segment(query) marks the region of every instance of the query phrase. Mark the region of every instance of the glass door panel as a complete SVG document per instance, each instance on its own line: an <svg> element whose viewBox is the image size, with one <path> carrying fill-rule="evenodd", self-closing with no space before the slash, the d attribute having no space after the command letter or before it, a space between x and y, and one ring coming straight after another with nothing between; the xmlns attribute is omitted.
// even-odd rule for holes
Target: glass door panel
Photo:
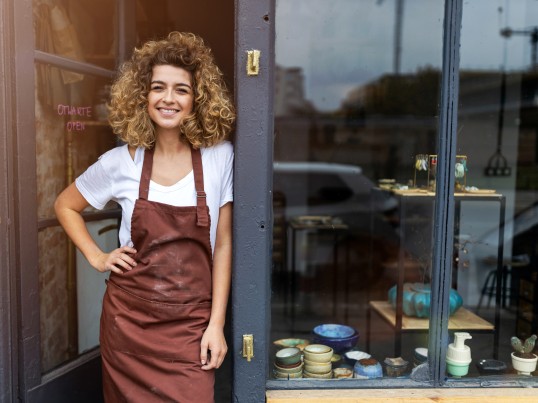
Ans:
<svg viewBox="0 0 538 403"><path fill-rule="evenodd" d="M334 354L331 368L343 367L343 374L365 376L364 368L379 362L382 376L387 376L386 358L401 358L409 364L401 369L395 361L389 376L409 376L415 362L423 362L428 338L428 307L420 304L429 299L428 288L431 277L433 204L435 195L435 163L441 69L443 1L347 1L277 0L276 5L276 52L275 93L273 282L271 338L274 342L269 360L272 378L289 379L276 352L285 346L317 343L332 346ZM302 367L301 377L317 377L316 367ZM402 305L394 295L413 296L416 306L407 299ZM333 332L334 324L343 325L338 334ZM357 358L373 359L358 363Z"/></svg>
<svg viewBox="0 0 538 403"><path fill-rule="evenodd" d="M109 69L115 68L118 47L117 36L117 0L79 0L75 1L63 0L33 0L34 10L35 32L37 50L82 62L94 64Z"/></svg>
<svg viewBox="0 0 538 403"><path fill-rule="evenodd" d="M103 153L116 145L116 139L107 124L105 103L110 80L61 69L38 62L35 67L36 79L36 142L39 245L40 269L40 301L42 370L46 372L59 365L98 345L98 329L101 301L104 290L104 276L94 271L67 238L55 218L53 207L56 196ZM108 211L102 212L87 211L85 215L90 229L104 249L113 249L117 244L117 222L114 211L115 205L110 205Z"/></svg>

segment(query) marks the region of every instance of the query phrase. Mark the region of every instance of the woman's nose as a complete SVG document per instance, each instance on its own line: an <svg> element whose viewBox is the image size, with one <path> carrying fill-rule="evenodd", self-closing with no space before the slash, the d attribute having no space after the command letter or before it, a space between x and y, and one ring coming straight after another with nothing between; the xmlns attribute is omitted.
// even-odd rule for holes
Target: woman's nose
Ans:
<svg viewBox="0 0 538 403"><path fill-rule="evenodd" d="M166 102L172 102L173 100L173 91L171 90L166 90L164 94L163 100Z"/></svg>

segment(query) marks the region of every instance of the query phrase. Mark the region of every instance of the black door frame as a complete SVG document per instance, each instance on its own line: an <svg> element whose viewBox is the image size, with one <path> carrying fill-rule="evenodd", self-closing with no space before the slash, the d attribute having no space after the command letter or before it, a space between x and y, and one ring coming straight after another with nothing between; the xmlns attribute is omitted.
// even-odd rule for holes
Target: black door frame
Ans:
<svg viewBox="0 0 538 403"><path fill-rule="evenodd" d="M235 61L235 93L237 109L234 186L234 261L232 295L232 313L233 395L234 402L257 403L265 401L265 384L267 379L270 314L270 284L272 228L272 211L273 111L273 85L275 0L236 0ZM247 65L247 53L251 50L260 50L259 75L249 76L246 71ZM254 357L249 361L241 355L243 334L252 334L254 338Z"/></svg>

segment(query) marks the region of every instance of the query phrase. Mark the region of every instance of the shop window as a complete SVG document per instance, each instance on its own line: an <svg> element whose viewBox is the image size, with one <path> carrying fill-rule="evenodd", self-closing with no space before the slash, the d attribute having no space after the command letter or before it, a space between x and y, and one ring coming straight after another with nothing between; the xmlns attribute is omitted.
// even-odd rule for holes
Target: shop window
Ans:
<svg viewBox="0 0 538 403"><path fill-rule="evenodd" d="M274 188L278 193L279 256L286 256L274 262L269 387L299 387L294 378L373 377L428 380L429 317L440 318L441 311L431 310L430 301L439 297L429 284L435 276L451 279L443 291L449 300L447 327L446 356L433 358L447 366L440 383L484 377L493 382L491 375L519 375L522 382L532 382L535 369L521 371L512 353L525 349L524 358L536 358L533 335L538 333L536 208L538 192L536 184L538 120L537 86L538 6L535 1L464 1L461 34L457 144L450 180L443 184L438 177L438 117L448 112L440 109L444 1L317 1L276 1L276 80L275 97ZM453 240L452 261L447 267L434 263L436 194L453 182L454 215L448 240ZM301 174L282 166L308 166L327 164L354 167L363 179L360 193L340 175ZM305 353L305 345L324 344L333 347L332 365L321 368L310 362L316 353ZM288 364L284 347L303 349L303 364ZM342 341L318 335L321 330ZM434 272L433 267L444 267L443 273Z"/></svg>

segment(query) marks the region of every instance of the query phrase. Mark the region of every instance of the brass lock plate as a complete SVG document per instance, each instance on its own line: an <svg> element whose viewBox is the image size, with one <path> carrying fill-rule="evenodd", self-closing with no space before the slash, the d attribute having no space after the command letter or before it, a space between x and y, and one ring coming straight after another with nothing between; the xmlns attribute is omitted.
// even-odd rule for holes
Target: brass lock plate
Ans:
<svg viewBox="0 0 538 403"><path fill-rule="evenodd" d="M252 76L257 76L259 73L259 63L261 52L258 50L250 50L248 51L247 52L247 75Z"/></svg>
<svg viewBox="0 0 538 403"><path fill-rule="evenodd" d="M248 362L252 361L251 360L254 356L254 339L252 334L246 334L244 335L243 336L243 341L242 356L247 359Z"/></svg>

